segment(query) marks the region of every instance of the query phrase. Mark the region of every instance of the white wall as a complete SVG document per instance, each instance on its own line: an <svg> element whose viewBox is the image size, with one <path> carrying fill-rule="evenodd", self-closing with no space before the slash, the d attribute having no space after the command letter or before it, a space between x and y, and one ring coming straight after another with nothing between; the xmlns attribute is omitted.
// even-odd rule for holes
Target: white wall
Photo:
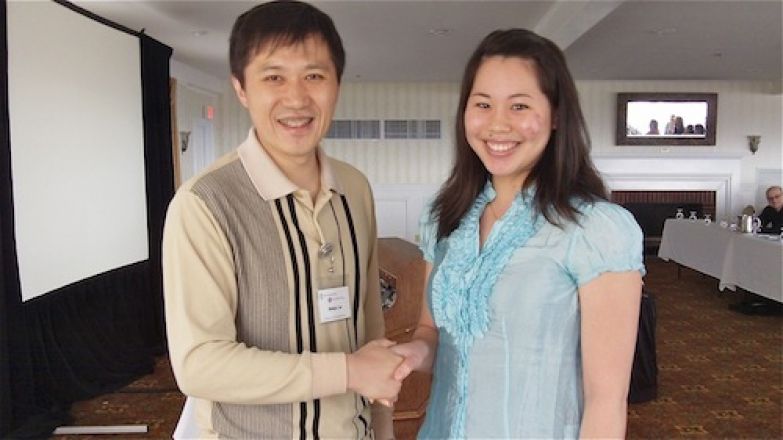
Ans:
<svg viewBox="0 0 783 440"><path fill-rule="evenodd" d="M452 157L454 121L458 100L459 85L455 83L350 83L343 85L335 116L336 119L441 119L441 140L386 140L342 140L328 139L323 142L326 151L331 155L352 164L364 172L373 185L404 184L440 184L447 176Z"/></svg>
<svg viewBox="0 0 783 440"><path fill-rule="evenodd" d="M742 155L742 191L750 204L755 197L756 169L780 169L783 158L781 151L782 138L781 131L783 99L780 82L682 81L579 81L577 85L595 152L600 154L615 153L632 155L670 157L678 154L701 155L721 154ZM452 157L453 122L458 96L458 83L344 83L335 118L438 118L443 120L443 140L363 140L353 141L325 140L324 145L330 154L353 164L366 173L372 184L438 184L447 176ZM617 92L718 92L718 127L716 147L680 146L664 148L652 146L615 146L614 138L615 128L616 96ZM228 114L235 115L236 122L226 131L239 130L226 138L232 145L246 136L249 121L234 97L230 95ZM759 151L754 156L749 152L746 138L747 134L760 134L762 139Z"/></svg>
<svg viewBox="0 0 783 440"><path fill-rule="evenodd" d="M741 155L741 173L739 201L745 204L754 204L757 194L757 169L783 169L781 123L783 119L783 99L780 82L681 81L580 81L577 85L592 139L593 151L599 154L614 153L635 154L647 156L669 157L681 154L710 156L721 155ZM616 97L617 92L718 92L718 113L716 143L715 147L695 146L650 147L638 146L614 146ZM750 153L746 136L752 134L760 134L762 139L759 151L754 155Z"/></svg>
<svg viewBox="0 0 783 440"><path fill-rule="evenodd" d="M172 77L176 79L176 112L177 130L191 132L191 146L195 147L197 143L204 143L209 145L209 150L206 161L218 157L223 151L221 141L226 136L225 129L225 109L224 98L226 81L206 74L182 63L172 60L170 66ZM202 157L195 157L200 150L196 148L189 148L184 152L180 152L180 164L181 178L183 182L193 175L204 161ZM205 120L204 106L212 106L214 110L214 120ZM209 139L198 139L206 133Z"/></svg>
<svg viewBox="0 0 783 440"><path fill-rule="evenodd" d="M217 144L221 154L232 150L238 146L247 137L249 128L252 125L246 109L240 103L230 82L226 81L223 88L223 93L221 97L222 118L221 120L225 129L225 136Z"/></svg>
<svg viewBox="0 0 783 440"><path fill-rule="evenodd" d="M577 86L596 157L619 156L664 159L676 169L684 160L693 163L695 158L733 158L739 161L739 182L732 182L731 200L733 207L758 203L761 188L781 173L783 165L781 125L783 121L783 99L780 82L696 81L578 81ZM398 215L408 226L391 228L395 231L403 230L409 239L415 232L416 206L444 180L451 166L454 123L459 87L458 83L344 83L334 118L359 119L433 118L442 120L442 140L324 140L324 147L330 155L353 164L367 175L383 205L400 207L400 194L409 191L412 199L406 215ZM615 146L616 96L618 92L713 92L718 94L718 131L716 146ZM223 145L230 150L246 136L250 121L232 93L224 94L225 114L228 119ZM754 156L748 150L746 137L749 133L763 136L759 150Z"/></svg>

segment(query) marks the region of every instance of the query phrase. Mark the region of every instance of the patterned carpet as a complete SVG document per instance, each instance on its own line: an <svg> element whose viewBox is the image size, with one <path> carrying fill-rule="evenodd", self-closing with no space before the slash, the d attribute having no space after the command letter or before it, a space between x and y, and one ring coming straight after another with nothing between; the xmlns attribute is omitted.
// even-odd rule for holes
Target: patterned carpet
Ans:
<svg viewBox="0 0 783 440"><path fill-rule="evenodd" d="M645 284L656 300L658 314L657 325L657 348L659 393L655 401L629 406L628 438L735 438L778 439L783 436L783 316L745 315L728 309L728 305L742 299L741 294L717 290L717 280L683 268L679 280L676 264L650 260Z"/></svg>
<svg viewBox="0 0 783 440"><path fill-rule="evenodd" d="M118 392L97 397L90 400L78 402L72 406L71 413L74 426L89 425L147 425L148 432L144 434L90 435L54 435L52 439L105 440L112 438L133 439L170 439L179 417L185 398L179 391L174 380L168 358L164 356L157 359L153 374L140 378Z"/></svg>
<svg viewBox="0 0 783 440"><path fill-rule="evenodd" d="M629 406L628 439L692 438L707 439L719 438L780 439L783 435L783 316L749 316L728 309L728 305L741 299L739 294L717 291L717 281L684 268L679 279L676 265L653 259L647 263L646 287L655 297L658 312L657 329L657 353L659 369L659 397L654 401ZM176 390L167 357L158 359L155 373L140 379L119 392L75 404L71 410L77 425L148 424L149 431L146 435L96 436L81 435L53 436L58 439L104 439L108 438L149 439L170 438L185 398Z"/></svg>

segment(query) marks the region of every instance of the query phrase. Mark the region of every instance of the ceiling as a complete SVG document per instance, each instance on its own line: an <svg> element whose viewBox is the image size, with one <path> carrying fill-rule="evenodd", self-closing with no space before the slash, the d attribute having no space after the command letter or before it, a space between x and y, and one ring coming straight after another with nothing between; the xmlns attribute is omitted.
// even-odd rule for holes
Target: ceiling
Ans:
<svg viewBox="0 0 783 440"><path fill-rule="evenodd" d="M526 27L551 39L564 49L575 79L618 80L781 80L783 2L779 0L753 1L581 0L536 1L388 0L321 0L312 2L332 17L343 39L347 54L345 81L457 81L472 50L487 33L497 28ZM76 0L75 4L134 30L141 30L174 49L173 59L219 78L228 78L228 35L235 17L259 2L236 1Z"/></svg>

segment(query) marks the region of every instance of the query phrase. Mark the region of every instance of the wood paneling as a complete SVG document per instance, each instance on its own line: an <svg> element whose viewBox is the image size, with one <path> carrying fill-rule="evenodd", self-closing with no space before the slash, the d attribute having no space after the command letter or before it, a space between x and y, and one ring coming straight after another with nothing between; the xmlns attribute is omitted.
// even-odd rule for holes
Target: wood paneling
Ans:
<svg viewBox="0 0 783 440"><path fill-rule="evenodd" d="M386 331L386 337L399 343L409 341L417 325L424 297L424 282L425 264L420 251L413 243L397 238L384 238L378 240L380 275L387 286L396 292L396 299L393 305L384 312ZM394 430L397 439L414 439L423 420L429 395L431 375L414 371L404 382L394 412Z"/></svg>
<svg viewBox="0 0 783 440"><path fill-rule="evenodd" d="M613 202L622 205L629 203L648 203L652 204L659 203L663 204L694 203L702 205L704 213L711 214L714 220L715 216L715 191L612 191L610 199Z"/></svg>

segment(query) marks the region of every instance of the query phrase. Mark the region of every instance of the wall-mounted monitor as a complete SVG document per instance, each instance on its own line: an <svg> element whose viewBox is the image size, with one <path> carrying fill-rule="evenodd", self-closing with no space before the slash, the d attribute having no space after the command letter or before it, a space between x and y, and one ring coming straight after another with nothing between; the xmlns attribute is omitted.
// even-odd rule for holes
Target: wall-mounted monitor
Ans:
<svg viewBox="0 0 783 440"><path fill-rule="evenodd" d="M616 145L666 145L707 146L716 144L717 93L619 93L617 97Z"/></svg>

